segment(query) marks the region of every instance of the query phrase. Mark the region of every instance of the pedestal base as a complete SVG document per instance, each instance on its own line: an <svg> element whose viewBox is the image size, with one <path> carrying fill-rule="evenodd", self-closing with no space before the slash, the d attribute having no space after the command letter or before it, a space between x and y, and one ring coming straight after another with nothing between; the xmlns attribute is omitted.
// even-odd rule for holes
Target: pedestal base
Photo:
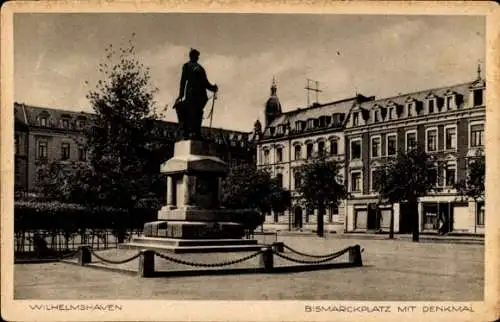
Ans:
<svg viewBox="0 0 500 322"><path fill-rule="evenodd" d="M261 249L262 245L258 245L256 240L236 239L185 239L144 237L136 237L129 243L119 245L119 248L126 249L146 249L176 253L197 253L220 252L241 252L256 251Z"/></svg>

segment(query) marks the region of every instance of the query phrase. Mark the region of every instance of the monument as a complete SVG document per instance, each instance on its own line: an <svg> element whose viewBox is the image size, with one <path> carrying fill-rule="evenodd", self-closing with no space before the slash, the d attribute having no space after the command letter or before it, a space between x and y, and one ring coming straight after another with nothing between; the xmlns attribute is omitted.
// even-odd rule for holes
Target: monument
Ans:
<svg viewBox="0 0 500 322"><path fill-rule="evenodd" d="M126 247L136 247L166 250L179 253L188 252L252 251L261 249L256 240L243 239L245 232L245 222L260 216L257 211L245 209L221 209L221 183L228 170L227 164L215 155L215 146L201 138L201 127L203 116L203 109L208 100L206 90L218 91L217 85L213 85L208 81L205 70L198 63L199 51L192 49L190 53L190 61L183 66L180 88L180 93L175 106L179 120L179 125L182 130L182 140L175 143L173 157L162 164L160 171L167 176L167 189L166 204L158 211L158 221L145 223L143 236L135 238L129 243L121 246Z"/></svg>

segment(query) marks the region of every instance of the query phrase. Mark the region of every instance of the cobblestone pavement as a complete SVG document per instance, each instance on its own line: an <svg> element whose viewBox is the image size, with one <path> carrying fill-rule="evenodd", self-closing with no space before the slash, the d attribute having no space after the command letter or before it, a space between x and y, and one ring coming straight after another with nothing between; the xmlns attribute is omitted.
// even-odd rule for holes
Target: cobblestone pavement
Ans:
<svg viewBox="0 0 500 322"><path fill-rule="evenodd" d="M233 300L278 300L282 299L313 300L364 300L407 301L478 301L483 299L484 279L484 245L414 243L400 240L321 239L314 237L280 237L280 240L298 250L315 254L327 254L358 243L364 249L363 256L364 267L358 268L350 268L283 274L264 274L182 277L140 279L134 276L60 263L15 265L15 299L178 299Z"/></svg>

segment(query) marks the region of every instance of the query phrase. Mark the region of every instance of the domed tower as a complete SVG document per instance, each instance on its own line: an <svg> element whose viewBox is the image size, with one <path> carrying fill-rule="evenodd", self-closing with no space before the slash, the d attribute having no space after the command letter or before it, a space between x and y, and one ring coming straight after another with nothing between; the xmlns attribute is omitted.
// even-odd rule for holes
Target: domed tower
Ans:
<svg viewBox="0 0 500 322"><path fill-rule="evenodd" d="M273 80L271 88L271 94L269 98L266 103L265 110L265 125L266 127L278 116L282 113L281 105L276 93L277 92L277 88L275 79L273 76Z"/></svg>

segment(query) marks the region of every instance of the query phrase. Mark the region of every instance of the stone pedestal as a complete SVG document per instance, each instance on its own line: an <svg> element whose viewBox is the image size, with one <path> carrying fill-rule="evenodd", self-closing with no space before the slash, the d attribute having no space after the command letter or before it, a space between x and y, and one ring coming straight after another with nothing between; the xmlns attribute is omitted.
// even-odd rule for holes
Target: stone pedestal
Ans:
<svg viewBox="0 0 500 322"><path fill-rule="evenodd" d="M246 251L253 247L258 250L257 242L253 240L241 240L245 233L243 222L248 219L259 215L255 210L245 210L221 209L220 202L221 181L228 171L226 163L216 156L214 147L208 142L186 140L175 143L174 156L162 165L160 171L167 175L167 188L166 205L158 212L158 221L146 223L144 229L144 236L134 239L128 246L143 247L148 244L153 248L160 248L177 252L188 252L190 247L193 252L208 251L229 251L242 250Z"/></svg>

